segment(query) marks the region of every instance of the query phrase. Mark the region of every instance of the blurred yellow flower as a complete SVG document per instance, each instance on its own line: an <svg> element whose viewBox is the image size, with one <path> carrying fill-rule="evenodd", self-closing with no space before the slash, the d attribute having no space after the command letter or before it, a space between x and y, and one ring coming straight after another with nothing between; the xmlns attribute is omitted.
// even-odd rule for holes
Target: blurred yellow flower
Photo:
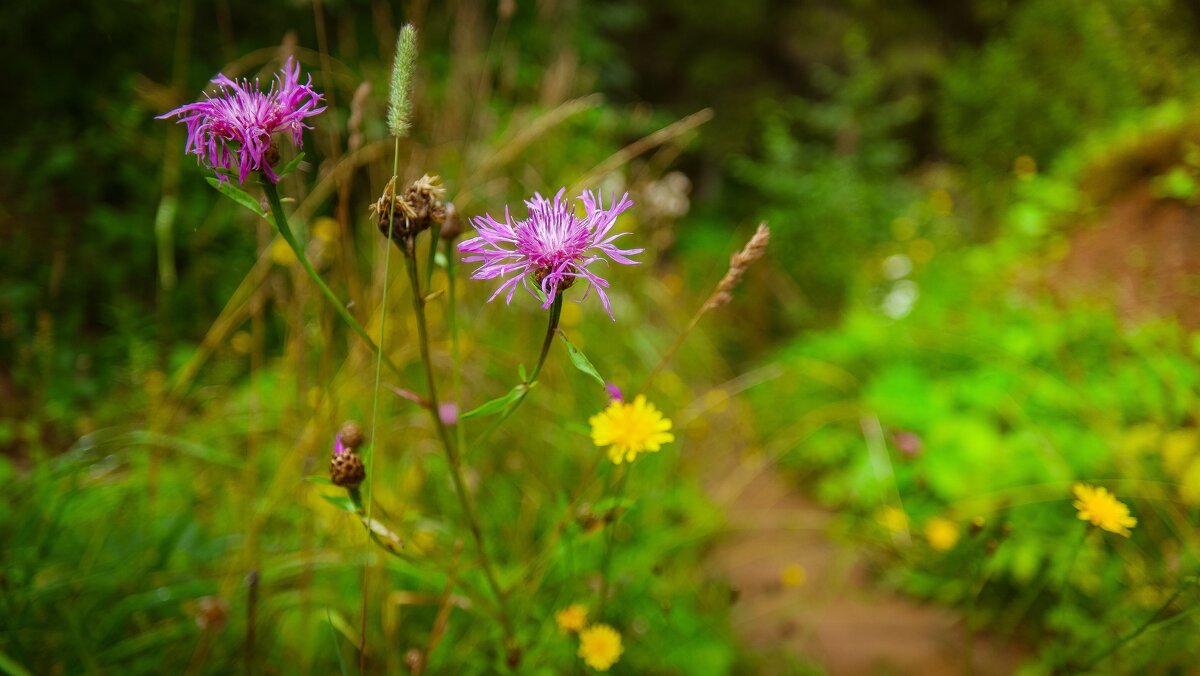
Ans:
<svg viewBox="0 0 1200 676"><path fill-rule="evenodd" d="M930 197L930 205L931 209L936 215L943 216L947 216L953 213L954 207L954 201L949 192L943 189L938 189L933 191Z"/></svg>
<svg viewBox="0 0 1200 676"><path fill-rule="evenodd" d="M784 567L780 572L780 581L785 588L794 588L803 585L807 579L807 573L804 567L797 563L793 563Z"/></svg>
<svg viewBox="0 0 1200 676"><path fill-rule="evenodd" d="M333 242L337 236L339 228L338 222L332 218L328 217L321 217L316 220L312 227L312 232L315 238L325 243Z"/></svg>
<svg viewBox="0 0 1200 676"><path fill-rule="evenodd" d="M1021 155L1015 159L1013 167L1013 172L1016 177L1021 180L1027 180L1036 176L1038 170L1036 160L1032 157L1028 155Z"/></svg>
<svg viewBox="0 0 1200 676"><path fill-rule="evenodd" d="M935 517L926 522L924 529L925 536L931 548L942 553L954 548L960 538L960 529L956 522L940 517Z"/></svg>
<svg viewBox="0 0 1200 676"><path fill-rule="evenodd" d="M1101 529L1127 537L1131 535L1130 529L1136 526L1138 520L1131 516L1128 507L1118 500L1103 487L1096 487L1077 482L1072 489L1077 499L1073 503L1078 512L1078 518L1087 521Z"/></svg>
<svg viewBox="0 0 1200 676"><path fill-rule="evenodd" d="M578 654L588 666L598 671L607 671L612 665L616 663L623 652L622 640L620 634L610 626L603 624L597 624L582 630L579 635L580 643Z"/></svg>
<svg viewBox="0 0 1200 676"><path fill-rule="evenodd" d="M892 533L900 533L905 532L909 529L910 521L908 516L903 510L893 506L888 506L883 509L878 517L879 523Z"/></svg>
<svg viewBox="0 0 1200 676"><path fill-rule="evenodd" d="M605 411L590 418L593 442L599 447L608 446L609 457L613 463L632 462L640 452L658 452L664 444L674 441L674 436L669 431L672 427L671 421L663 417L661 413L640 394L631 404L615 399Z"/></svg>
<svg viewBox="0 0 1200 676"><path fill-rule="evenodd" d="M279 238L271 243L269 250L270 257L273 263L282 266L288 266L297 262L297 258L295 252L285 240Z"/></svg>
<svg viewBox="0 0 1200 676"><path fill-rule="evenodd" d="M587 618L587 608L579 604L573 604L555 613L555 620L560 630L568 633L579 632L586 626Z"/></svg>

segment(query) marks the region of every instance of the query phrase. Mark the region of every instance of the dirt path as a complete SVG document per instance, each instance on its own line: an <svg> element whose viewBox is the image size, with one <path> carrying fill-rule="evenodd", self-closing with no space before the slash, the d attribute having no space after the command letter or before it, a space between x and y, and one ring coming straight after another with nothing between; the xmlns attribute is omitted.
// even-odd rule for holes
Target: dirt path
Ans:
<svg viewBox="0 0 1200 676"><path fill-rule="evenodd" d="M1020 657L984 639L976 638L967 658L966 635L958 612L901 597L877 587L867 574L859 553L849 544L836 541L829 531L833 516L788 485L773 468L736 462L739 452L726 454L727 461L714 463L708 484L713 495L726 509L729 531L709 557L712 570L730 581L739 596L733 608L733 621L742 639L752 648L789 652L822 666L829 674L909 674L925 676L967 673L984 676L1014 673ZM798 564L804 571L804 582L785 587L781 572Z"/></svg>

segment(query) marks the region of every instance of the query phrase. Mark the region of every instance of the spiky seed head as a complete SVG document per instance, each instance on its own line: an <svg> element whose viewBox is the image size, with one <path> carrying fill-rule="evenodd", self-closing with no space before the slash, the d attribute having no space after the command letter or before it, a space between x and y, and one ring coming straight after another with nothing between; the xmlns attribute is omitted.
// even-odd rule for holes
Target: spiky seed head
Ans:
<svg viewBox="0 0 1200 676"><path fill-rule="evenodd" d="M391 77L388 112L388 125L390 133L397 137L407 136L411 125L412 99L412 84L417 55L417 40L416 29L410 24L406 24L402 29L397 39L394 61Z"/></svg>

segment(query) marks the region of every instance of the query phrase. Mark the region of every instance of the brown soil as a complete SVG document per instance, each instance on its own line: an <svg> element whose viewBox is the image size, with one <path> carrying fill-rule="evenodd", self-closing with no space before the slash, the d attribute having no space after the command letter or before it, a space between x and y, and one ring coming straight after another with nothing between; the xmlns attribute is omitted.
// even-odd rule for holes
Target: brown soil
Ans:
<svg viewBox="0 0 1200 676"><path fill-rule="evenodd" d="M902 597L877 586L866 572L860 556L850 545L836 541L827 530L832 516L791 489L773 470L767 469L745 484L745 488L726 502L730 531L710 558L712 568L727 577L739 596L733 610L733 621L744 641L752 648L775 651L784 650L820 665L831 674L918 674L923 675L958 674L996 675L1014 673L1021 655L985 638L974 637L969 648L961 616L955 611ZM780 571L796 563L806 571L806 580L797 587L784 588Z"/></svg>
<svg viewBox="0 0 1200 676"><path fill-rule="evenodd" d="M1187 328L1200 328L1200 237L1200 210L1177 201L1156 199L1146 186L1130 190L1114 200L1099 224L1072 235L1067 256L1052 269L1049 278L1051 288L1059 294L1073 299L1084 298L1115 304L1122 317L1134 321L1160 316L1175 316Z"/></svg>

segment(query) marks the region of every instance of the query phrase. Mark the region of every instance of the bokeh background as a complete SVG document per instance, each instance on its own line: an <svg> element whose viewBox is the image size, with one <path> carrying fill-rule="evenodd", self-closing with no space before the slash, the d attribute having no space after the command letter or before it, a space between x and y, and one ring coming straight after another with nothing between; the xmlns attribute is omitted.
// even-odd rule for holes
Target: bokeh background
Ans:
<svg viewBox="0 0 1200 676"><path fill-rule="evenodd" d="M323 474L337 425L371 412L374 360L339 323L269 226L214 192L183 148L183 128L153 117L195 98L214 74L266 78L294 54L330 103L305 140L306 162L281 185L311 259L373 333L386 313L385 348L421 390L402 270L383 308L383 246L366 212L392 172L384 117L393 42L404 21L421 30L413 135L401 145L401 176L439 173L460 213L474 216L562 186L628 190L637 204L626 219L647 264L613 272L615 323L592 301L567 305L562 324L610 382L636 388L666 351L760 221L770 223L772 241L729 305L707 315L648 393L677 425L678 443L639 464L620 500L597 493L586 421L605 401L558 353L525 408L467 463L504 576L519 592L523 673L583 670L551 617L559 607L595 596L607 541L616 542L609 622L623 631L627 651L613 673L1190 673L1199 659L1194 616L1200 494L1200 264L1200 4L1186 0L734 1L515 0L262 2L124 0L73 4L6 2L0 13L8 101L0 114L0 526L0 670L9 673L353 673L365 626L368 672L491 673L508 669L493 628L447 582L480 574L455 546L462 528L428 420L406 399L382 394L375 490L414 551L414 562L383 557L366 545L361 526L306 477ZM506 390L534 357L545 317L530 298L485 305L490 286L459 279L464 399L477 404ZM1070 504L1075 481L1106 485L1140 520L1130 539L1087 527ZM434 362L449 366L446 305L433 303ZM358 621L367 580L368 622Z"/></svg>

